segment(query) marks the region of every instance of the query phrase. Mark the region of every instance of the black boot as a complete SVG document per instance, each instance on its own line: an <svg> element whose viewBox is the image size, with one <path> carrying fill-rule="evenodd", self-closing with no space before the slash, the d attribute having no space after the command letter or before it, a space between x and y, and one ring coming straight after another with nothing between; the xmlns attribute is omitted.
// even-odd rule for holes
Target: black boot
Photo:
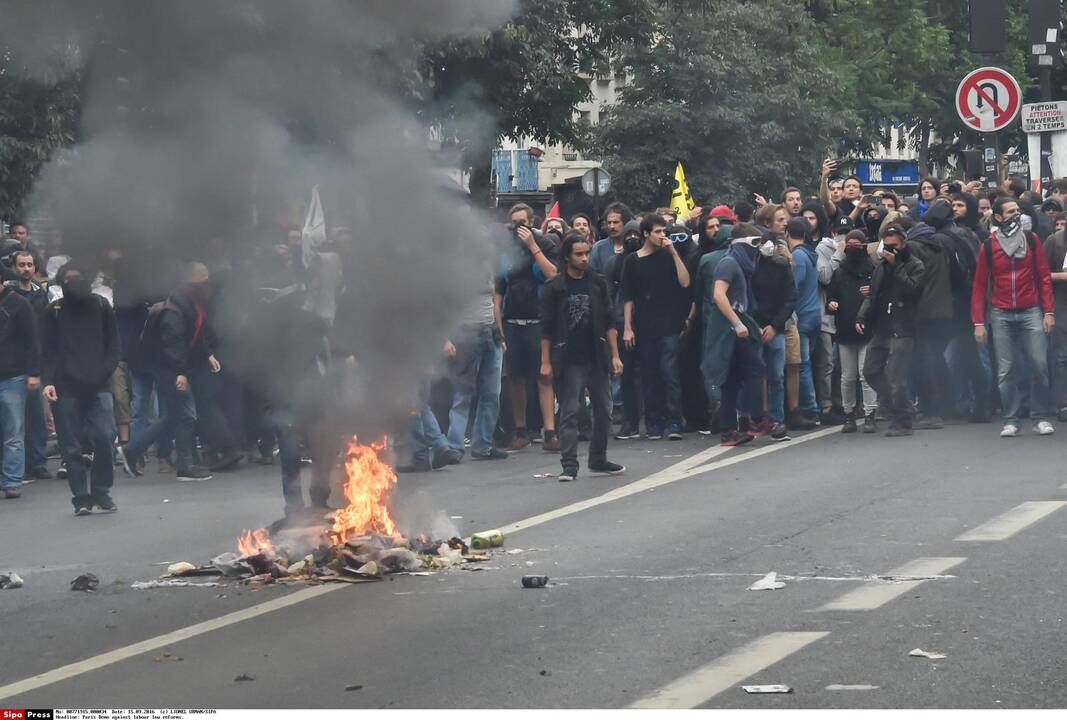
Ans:
<svg viewBox="0 0 1067 720"><path fill-rule="evenodd" d="M841 431L844 434L856 433L858 429L855 420L853 412L848 412L845 416Z"/></svg>

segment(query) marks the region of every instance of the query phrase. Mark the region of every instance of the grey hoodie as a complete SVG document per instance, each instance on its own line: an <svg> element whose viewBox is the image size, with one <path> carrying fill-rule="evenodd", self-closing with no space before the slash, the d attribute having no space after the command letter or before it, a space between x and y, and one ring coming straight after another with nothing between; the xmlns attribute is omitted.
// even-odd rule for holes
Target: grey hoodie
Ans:
<svg viewBox="0 0 1067 720"><path fill-rule="evenodd" d="M817 263L816 267L819 284L819 294L823 307L825 307L827 290L834 272L839 266L844 257L838 246L837 242L832 238L822 238L816 246ZM825 311L822 316L821 331L834 334L836 330L835 317L831 314Z"/></svg>

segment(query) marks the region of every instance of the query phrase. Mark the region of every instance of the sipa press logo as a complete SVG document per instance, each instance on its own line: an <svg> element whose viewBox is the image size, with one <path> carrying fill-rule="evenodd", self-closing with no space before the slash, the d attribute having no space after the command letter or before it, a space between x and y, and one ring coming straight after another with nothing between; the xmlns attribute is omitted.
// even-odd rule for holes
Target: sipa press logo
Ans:
<svg viewBox="0 0 1067 720"><path fill-rule="evenodd" d="M53 710L49 709L0 709L0 720L50 720L54 717Z"/></svg>

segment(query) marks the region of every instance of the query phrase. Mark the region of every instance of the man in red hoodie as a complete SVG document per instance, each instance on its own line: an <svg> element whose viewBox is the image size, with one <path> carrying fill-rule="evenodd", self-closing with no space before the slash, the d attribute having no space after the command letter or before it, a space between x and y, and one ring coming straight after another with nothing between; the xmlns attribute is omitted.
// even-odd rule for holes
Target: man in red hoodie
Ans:
<svg viewBox="0 0 1067 720"><path fill-rule="evenodd" d="M1052 414L1047 358L1047 337L1055 324L1053 291L1048 260L1030 226L1030 217L1021 214L1017 200L1009 197L999 197L992 206L994 230L979 252L976 273L972 289L971 310L976 342L987 343L986 322L991 327L997 364L998 384L1005 422L1000 437L1016 437L1020 430L1021 399L1014 365L1020 351L1030 360L1032 381L1029 406L1034 433L1050 436L1055 430L1049 419ZM987 299L990 307L988 319L986 313Z"/></svg>

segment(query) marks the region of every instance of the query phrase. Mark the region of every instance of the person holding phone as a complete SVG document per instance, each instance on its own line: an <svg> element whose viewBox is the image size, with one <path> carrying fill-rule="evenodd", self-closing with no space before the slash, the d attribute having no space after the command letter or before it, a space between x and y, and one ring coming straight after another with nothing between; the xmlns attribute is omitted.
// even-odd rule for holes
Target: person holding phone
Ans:
<svg viewBox="0 0 1067 720"><path fill-rule="evenodd" d="M908 381L911 372L918 304L925 281L925 269L921 261L909 251L905 224L901 222L887 226L879 253L881 258L874 268L869 291L857 314L854 329L858 335L871 337L864 362L863 375L883 400L888 400L891 417L887 437L909 436L913 434L912 428L914 409L911 402Z"/></svg>

